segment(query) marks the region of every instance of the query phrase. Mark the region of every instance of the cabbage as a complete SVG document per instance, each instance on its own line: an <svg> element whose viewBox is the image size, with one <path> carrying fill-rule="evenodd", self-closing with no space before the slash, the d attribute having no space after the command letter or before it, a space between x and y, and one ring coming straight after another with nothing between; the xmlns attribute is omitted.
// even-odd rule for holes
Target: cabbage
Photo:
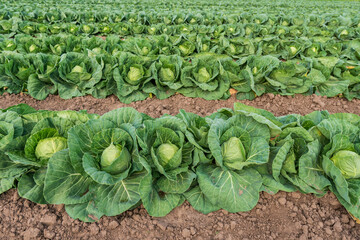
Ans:
<svg viewBox="0 0 360 240"><path fill-rule="evenodd" d="M78 65L76 65L72 70L71 72L75 72L80 73L84 72L84 71L83 67L82 67Z"/></svg>
<svg viewBox="0 0 360 240"><path fill-rule="evenodd" d="M164 143L160 145L157 150L157 154L159 158L159 163L164 167L166 167L170 162L170 161L174 156L179 149L177 146L171 143Z"/></svg>
<svg viewBox="0 0 360 240"><path fill-rule="evenodd" d="M161 68L160 71L160 76L161 80L166 82L170 82L174 81L175 78L174 71L169 68Z"/></svg>
<svg viewBox="0 0 360 240"><path fill-rule="evenodd" d="M351 178L359 178L360 176L360 156L356 153L352 151L344 150L340 150L333 155L331 159L334 163L337 168L339 168L344 177L348 179Z"/></svg>
<svg viewBox="0 0 360 240"><path fill-rule="evenodd" d="M128 76L129 80L134 82L140 80L144 75L144 70L143 72L142 68L136 67L130 67L130 69L128 73Z"/></svg>
<svg viewBox="0 0 360 240"><path fill-rule="evenodd" d="M239 162L244 162L246 159L246 154L245 149L240 139L236 137L231 137L230 139L223 143L221 147L224 163L225 165L234 163Z"/></svg>
<svg viewBox="0 0 360 240"><path fill-rule="evenodd" d="M129 152L126 147L125 149L120 145L115 145L112 143L102 152L100 166L101 164L102 170L103 170L111 174L117 174L121 173L125 171L129 168L131 160L131 157Z"/></svg>
<svg viewBox="0 0 360 240"><path fill-rule="evenodd" d="M203 67L199 69L198 74L198 82L203 83L205 83L209 81L211 77L210 73L207 71L206 67Z"/></svg>
<svg viewBox="0 0 360 240"><path fill-rule="evenodd" d="M41 160L47 160L52 157L53 154L59 151L67 148L67 139L63 137L54 137L50 138L46 138L39 141L36 147L35 152L36 157Z"/></svg>

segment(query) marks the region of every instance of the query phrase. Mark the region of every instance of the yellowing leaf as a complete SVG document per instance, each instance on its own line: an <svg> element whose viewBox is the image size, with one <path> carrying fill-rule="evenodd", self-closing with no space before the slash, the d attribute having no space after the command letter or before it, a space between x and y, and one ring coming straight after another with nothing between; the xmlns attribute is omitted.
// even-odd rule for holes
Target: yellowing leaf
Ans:
<svg viewBox="0 0 360 240"><path fill-rule="evenodd" d="M360 224L360 219L359 219L354 216L349 212L348 211L349 214L357 224Z"/></svg>
<svg viewBox="0 0 360 240"><path fill-rule="evenodd" d="M236 92L238 91L232 88L229 90L229 91L231 95L238 93Z"/></svg>

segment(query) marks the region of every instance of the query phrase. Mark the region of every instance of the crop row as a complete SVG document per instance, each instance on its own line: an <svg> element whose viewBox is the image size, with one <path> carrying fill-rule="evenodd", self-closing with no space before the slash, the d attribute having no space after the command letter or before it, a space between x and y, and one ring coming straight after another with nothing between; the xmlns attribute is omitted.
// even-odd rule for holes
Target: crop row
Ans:
<svg viewBox="0 0 360 240"><path fill-rule="evenodd" d="M265 25L256 23L236 24L208 25L195 24L197 25L183 24L176 25L160 24L146 25L126 22L124 23L84 23L79 24L73 23L60 23L48 24L24 21L15 18L8 20L0 20L0 34L9 36L10 37L20 33L33 35L38 34L53 34L66 33L76 35L80 34L87 35L103 35L116 34L121 36L144 35L154 35L163 34L174 35L195 33L200 34L205 34L209 37L213 37L217 38L223 35L229 37L248 37L252 38L259 37L267 37L276 36L281 38L294 37L312 37L316 36L325 37L333 37L337 39L353 39L360 38L360 27L332 26L334 27L301 26Z"/></svg>
<svg viewBox="0 0 360 240"><path fill-rule="evenodd" d="M145 12L145 11L119 11L119 7L116 10L110 9L105 12L103 8L96 11L90 9L87 11L83 9L74 11L65 6L65 11L58 7L53 9L48 9L42 10L38 8L32 12L27 10L19 11L12 9L0 11L0 20L8 20L14 17L26 21L50 24L60 22L83 23L87 24L96 22L103 23L117 23L121 22L134 23L149 25L157 24L161 23L169 25L188 24L215 25L244 23L251 23L271 25L292 26L299 26L303 25L320 27L324 26L333 27L337 26L354 27L359 27L360 21L359 16L347 14L339 16L338 13L306 14L296 12L283 14L263 14L256 13L251 14L251 11L236 13L236 14L226 11L227 14L219 14L219 12L205 11L167 11L159 11L153 10Z"/></svg>
<svg viewBox="0 0 360 240"><path fill-rule="evenodd" d="M22 54L7 52L0 55L0 93L6 92L13 93L27 92L36 99L44 99L50 94L58 94L65 99L90 94L98 98L103 98L114 93L121 102L128 103L145 99L153 94L160 99L165 99L178 92L189 97L199 97L209 100L230 98L230 88L236 89L238 99L252 99L265 93L272 93L286 95L292 95L297 93L308 94L318 93L317 94L332 97L342 94L349 99L360 97L360 62L349 61L334 57L326 57L295 59L284 62L273 56L249 56L235 61L228 56L211 53L198 54L186 59L176 55L139 56L128 52L121 52L115 56L105 55L90 51L86 54L71 52L60 56L43 54Z"/></svg>
<svg viewBox="0 0 360 240"><path fill-rule="evenodd" d="M166 115L154 119L131 108L120 108L100 116L82 111L37 111L23 104L4 109L0 115L0 194L15 186L20 196L40 204L65 204L66 211L73 218L88 222L97 220L103 216L115 216L142 203L150 216L164 216L186 200L197 210L205 214L222 208L230 212L248 211L255 207L259 199L259 192L264 191L274 194L280 191L292 192L296 191L321 197L331 190L340 202L353 216L360 218L359 204L360 200L360 152L359 147L360 119L358 115L346 113L330 114L326 111L317 111L304 116L294 114L278 117L264 110L236 103L233 109L221 109L209 116L203 117L181 110L177 116Z"/></svg>
<svg viewBox="0 0 360 240"><path fill-rule="evenodd" d="M181 1L167 0L152 2L140 0L140 1L93 1L88 0L76 1L66 1L47 0L34 2L27 0L16 1L12 0L0 0L0 10L25 13L35 13L45 11L53 12L55 8L64 11L68 10L79 11L83 10L89 12L114 12L114 9L118 9L122 12L174 12L179 12L188 14L190 12L217 12L219 17L226 14L233 13L245 15L246 13L253 14L260 13L284 15L293 15L310 14L322 16L330 13L341 15L347 14L355 16L360 6L358 2L354 1L350 4L344 4L338 1L302 1L290 2L282 0L270 2L265 0L261 1L251 2L245 0L235 1L207 1L203 0L197 1ZM338 9L340 4L341 10Z"/></svg>
<svg viewBox="0 0 360 240"><path fill-rule="evenodd" d="M235 59L253 55L271 55L280 59L290 60L294 58L311 57L320 57L331 56L354 61L360 61L360 42L358 39L354 40L336 40L327 37L299 38L292 39L290 38L283 39L278 37L252 38L239 37L229 38L222 36L218 38L211 38L201 34L179 35L175 36L161 35L145 37L128 37L125 39L115 35L111 35L107 37L98 37L78 36L62 34L48 36L42 35L35 37L28 35L17 35L13 38L0 38L0 53L9 51L23 54L32 53L44 53L48 54L61 55L68 52L79 52L87 54L89 49L90 50L99 54L112 55L114 56L120 52L130 52L136 55L144 56L163 55L178 55L184 57L188 57L195 54L209 52L227 55Z"/></svg>

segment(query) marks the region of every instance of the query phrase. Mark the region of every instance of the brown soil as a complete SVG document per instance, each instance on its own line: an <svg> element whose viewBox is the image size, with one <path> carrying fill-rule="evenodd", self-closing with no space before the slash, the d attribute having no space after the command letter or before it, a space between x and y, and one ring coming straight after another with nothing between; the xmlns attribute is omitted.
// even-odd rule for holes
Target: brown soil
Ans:
<svg viewBox="0 0 360 240"><path fill-rule="evenodd" d="M241 102L245 104L270 111L278 116L295 113L304 115L316 110L328 110L330 113L343 112L355 113L360 115L360 99L356 99L349 101L344 98L329 98L315 95L305 96L299 94L294 96L283 96L271 94L266 94L251 101L247 100L241 101L236 99L234 94L229 100L215 100L209 101L198 98L188 98L179 94L171 97L165 100L159 100L155 98L149 99L142 101L134 102L130 104L124 104L119 101L116 96L111 96L105 99L97 99L90 96L80 97L68 100L65 100L56 95L49 96L46 100L40 101L34 99L30 96L26 94L12 95L6 93L0 97L0 108L6 108L13 105L21 103L25 103L37 109L58 110L80 110L84 109L91 113L103 114L114 109L127 106L136 108L139 111L148 114L153 117L158 117L164 114L176 114L182 109L204 116L214 112L218 109L224 107L233 108L234 102Z"/></svg>
<svg viewBox="0 0 360 240"><path fill-rule="evenodd" d="M148 239L300 239L357 239L360 234L360 226L355 223L336 199L333 194L328 194L322 198L296 193L287 193L281 192L273 196L262 192L259 203L252 211L243 213L232 213L222 210L206 215L196 212L187 202L165 217L161 218L150 217L142 207L124 213L116 217L103 217L98 223L84 223L70 218L66 213L62 205L39 205L20 198L14 189L0 195L0 239ZM114 96L104 99L95 99L89 96L70 100L63 100L56 96L51 96L45 101L37 101L26 95L10 95L6 94L0 97L0 108L5 108L20 103L26 103L37 109L62 110L69 109L77 110L86 109L90 112L101 114L123 106L130 106L153 117L158 117L164 114L176 114L181 109L199 114L203 116L211 113L222 107L232 107L233 103L237 101L234 96L228 100L206 101L202 99L192 99L177 95L162 101L155 98L127 105L120 103ZM292 113L306 114L316 110L327 110L332 113L339 112L348 112L360 114L360 100L348 101L337 98L328 99L324 97L314 96L306 96L284 97L268 94L251 101L240 101L246 104L268 110L279 116Z"/></svg>

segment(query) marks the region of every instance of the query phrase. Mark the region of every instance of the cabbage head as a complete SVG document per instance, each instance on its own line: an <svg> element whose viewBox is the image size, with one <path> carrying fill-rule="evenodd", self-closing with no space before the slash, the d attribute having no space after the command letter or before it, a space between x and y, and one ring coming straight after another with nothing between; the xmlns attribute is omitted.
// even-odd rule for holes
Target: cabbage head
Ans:
<svg viewBox="0 0 360 240"><path fill-rule="evenodd" d="M63 137L53 137L49 138L41 139L38 143L35 149L35 155L38 159L43 160L47 160L51 158L53 154L57 152L67 148L67 139Z"/></svg>
<svg viewBox="0 0 360 240"><path fill-rule="evenodd" d="M157 154L159 161L160 165L164 167L167 167L171 160L179 149L177 146L171 143L164 143L160 145L157 150Z"/></svg>
<svg viewBox="0 0 360 240"><path fill-rule="evenodd" d="M130 166L131 160L131 156L127 148L120 145L115 145L112 143L102 152L101 157L101 169L112 174L118 174L124 172Z"/></svg>
<svg viewBox="0 0 360 240"><path fill-rule="evenodd" d="M337 152L331 157L331 159L335 165L341 172L346 179L355 178L360 178L360 155L352 151L346 150L341 150Z"/></svg>
<svg viewBox="0 0 360 240"><path fill-rule="evenodd" d="M241 141L238 137L231 137L230 139L223 143L221 147L222 149L223 159L224 161L224 165L230 166L234 163L239 162L244 162L246 159L246 154L245 149Z"/></svg>

